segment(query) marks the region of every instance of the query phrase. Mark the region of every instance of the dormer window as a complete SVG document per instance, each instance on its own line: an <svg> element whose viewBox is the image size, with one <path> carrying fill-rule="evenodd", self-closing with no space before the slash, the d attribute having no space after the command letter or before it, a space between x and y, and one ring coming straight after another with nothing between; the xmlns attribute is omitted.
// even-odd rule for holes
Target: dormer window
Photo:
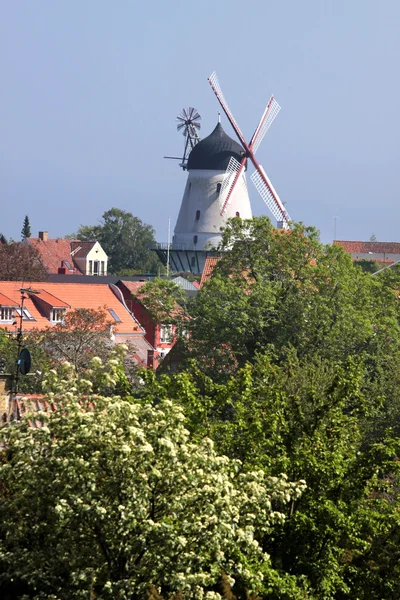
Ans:
<svg viewBox="0 0 400 600"><path fill-rule="evenodd" d="M25 307L22 310L22 317L24 321L35 321L34 317L32 315L29 310ZM19 307L15 309L16 313L20 318L21 316L21 308Z"/></svg>
<svg viewBox="0 0 400 600"><path fill-rule="evenodd" d="M0 322L9 322L13 320L13 307L7 307L1 306L0 309Z"/></svg>
<svg viewBox="0 0 400 600"><path fill-rule="evenodd" d="M195 219L198 220L200 219L200 210L198 210L196 211L196 215Z"/></svg>
<svg viewBox="0 0 400 600"><path fill-rule="evenodd" d="M64 308L52 308L50 314L50 321L54 323L61 323L63 322L65 317L66 311Z"/></svg>

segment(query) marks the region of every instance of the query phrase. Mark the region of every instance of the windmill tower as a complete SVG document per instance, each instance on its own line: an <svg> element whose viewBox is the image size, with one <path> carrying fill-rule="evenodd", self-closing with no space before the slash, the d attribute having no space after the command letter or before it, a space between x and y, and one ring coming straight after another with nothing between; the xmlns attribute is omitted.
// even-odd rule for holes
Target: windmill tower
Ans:
<svg viewBox="0 0 400 600"><path fill-rule="evenodd" d="M237 142L228 136L219 122L211 134L202 140L197 139L187 156L188 142L185 146L185 153L180 166L189 173L171 245L168 250L160 245L156 250L163 263L169 260L172 270L202 273L207 255L218 245L221 239L221 229L230 217L239 217L246 219L252 218L252 214L245 176L248 160L253 164L255 170L251 178L257 190L278 222L278 227L288 227L290 219L284 206L262 167L255 158L255 154L269 128L281 108L272 96L249 143L247 143L228 107L215 73L208 80L239 141Z"/></svg>

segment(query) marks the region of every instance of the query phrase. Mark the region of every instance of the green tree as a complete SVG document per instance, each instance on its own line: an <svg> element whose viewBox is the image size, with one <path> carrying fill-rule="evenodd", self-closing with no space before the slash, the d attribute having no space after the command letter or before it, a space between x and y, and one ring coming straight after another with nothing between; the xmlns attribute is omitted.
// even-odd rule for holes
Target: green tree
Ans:
<svg viewBox="0 0 400 600"><path fill-rule="evenodd" d="M164 376L158 381L152 373L147 373L147 384L142 391L144 398L174 398L182 404L194 439L210 436L214 441L218 452L241 461L246 470L262 469L268 476L277 476L282 472L287 473L290 480L305 479L308 488L300 499L285 505L285 524L276 526L262 541L263 551L267 552L282 584L279 590L267 586L261 590L261 597L270 600L304 598L319 600L337 599L396 600L400 594L399 561L400 527L399 466L400 438L385 430L377 441L365 435L366 425L385 415L385 409L378 397L365 394L365 379L368 374L361 361L340 362L308 357L301 362L291 350L281 366L274 364L268 356L258 355L252 365L248 364L223 384L214 381L196 367L191 373L182 373L171 378Z"/></svg>
<svg viewBox="0 0 400 600"><path fill-rule="evenodd" d="M106 598L144 599L151 584L167 596L180 590L183 598L200 598L217 584L222 572L227 574L232 585L245 597L244 588L256 591L268 584L276 588L280 578L261 548L260 541L275 525L284 521L283 510L286 504L299 498L305 487L304 482L290 483L286 476L268 477L261 471L243 472L240 462L217 454L211 439L205 438L197 443L190 440L181 408L169 400L153 397L150 402L138 402L128 398L92 396L93 380L99 376L115 382L116 360L99 371L100 361L93 359L91 380L76 377L68 364L64 364L61 379L50 370L46 384L47 396L58 407L56 412L31 415L33 421L42 420L43 427L33 428L27 418L14 426L1 428L0 482L0 590L14 598L23 589L27 598Z"/></svg>
<svg viewBox="0 0 400 600"><path fill-rule="evenodd" d="M128 269L144 273L149 272L158 273L160 264L155 254L149 249L155 245L154 228L150 225L144 224L141 220L130 213L116 208L112 208L104 213L101 224L93 226L81 226L73 237L82 240L98 240L107 254L109 259L108 268L109 272L117 274L121 271Z"/></svg>
<svg viewBox="0 0 400 600"><path fill-rule="evenodd" d="M21 239L22 241L26 239L27 238L31 237L31 230L29 220L29 218L27 214L24 219L23 226L21 232Z"/></svg>
<svg viewBox="0 0 400 600"><path fill-rule="evenodd" d="M222 253L213 276L199 292L191 308L190 334L191 338L189 350L201 363L202 367L218 377L234 372L236 368L253 359L257 352L269 349L278 362L285 354L285 348L294 347L299 357L319 355L334 360L350 356L368 355L373 364L379 356L399 350L399 305L394 289L384 284L383 280L362 272L339 246L321 245L315 229L296 225L289 231L275 229L267 218L257 218L250 221L232 220L224 231L221 247Z"/></svg>

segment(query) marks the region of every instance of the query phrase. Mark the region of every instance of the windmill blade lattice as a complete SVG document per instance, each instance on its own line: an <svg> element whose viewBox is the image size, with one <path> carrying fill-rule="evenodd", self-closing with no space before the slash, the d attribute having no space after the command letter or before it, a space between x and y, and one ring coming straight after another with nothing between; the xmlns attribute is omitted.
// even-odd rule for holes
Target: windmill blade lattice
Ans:
<svg viewBox="0 0 400 600"><path fill-rule="evenodd" d="M255 154L272 123L279 112L281 108L280 106L273 96L272 96L269 101L263 115L250 143L251 148Z"/></svg>
<svg viewBox="0 0 400 600"><path fill-rule="evenodd" d="M271 212L278 222L282 221L286 223L291 220L264 170L260 164L260 169L262 172L269 185L267 185L257 169L251 176L251 179L257 190Z"/></svg>
<svg viewBox="0 0 400 600"><path fill-rule="evenodd" d="M236 134L244 150L245 157L251 161L256 170L251 178L257 190L275 218L285 227L289 227L289 217L279 197L263 169L255 157L255 153L269 128L281 108L272 95L256 129L251 139L250 143L247 143L236 122L228 106L215 72L214 71L208 80L217 98ZM236 166L230 163L231 170L235 169L236 174L232 183L226 193L224 203L221 210L221 215L223 214L235 187L240 179L236 164ZM228 167L227 176L224 181L228 185L232 178L229 174L229 164ZM241 166L245 164L244 159Z"/></svg>
<svg viewBox="0 0 400 600"><path fill-rule="evenodd" d="M227 169L225 173L223 182L221 187L220 196L220 207L221 205L220 213L222 217L226 209L230 202L232 195L233 190L238 184L240 176L244 169L245 163L245 159L242 164L237 161L234 157L231 157L229 161ZM241 184L247 188L245 177L241 177Z"/></svg>

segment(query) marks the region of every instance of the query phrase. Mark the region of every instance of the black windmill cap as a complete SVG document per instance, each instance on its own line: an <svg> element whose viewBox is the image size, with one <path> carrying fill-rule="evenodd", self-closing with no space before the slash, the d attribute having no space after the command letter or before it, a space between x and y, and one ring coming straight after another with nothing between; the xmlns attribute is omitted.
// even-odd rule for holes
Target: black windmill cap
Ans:
<svg viewBox="0 0 400 600"><path fill-rule="evenodd" d="M230 158L233 157L240 163L244 154L244 150L241 145L226 134L220 122L218 123L212 133L207 137L203 139L195 145L189 156L187 166L187 170L215 170L224 171L227 169Z"/></svg>

